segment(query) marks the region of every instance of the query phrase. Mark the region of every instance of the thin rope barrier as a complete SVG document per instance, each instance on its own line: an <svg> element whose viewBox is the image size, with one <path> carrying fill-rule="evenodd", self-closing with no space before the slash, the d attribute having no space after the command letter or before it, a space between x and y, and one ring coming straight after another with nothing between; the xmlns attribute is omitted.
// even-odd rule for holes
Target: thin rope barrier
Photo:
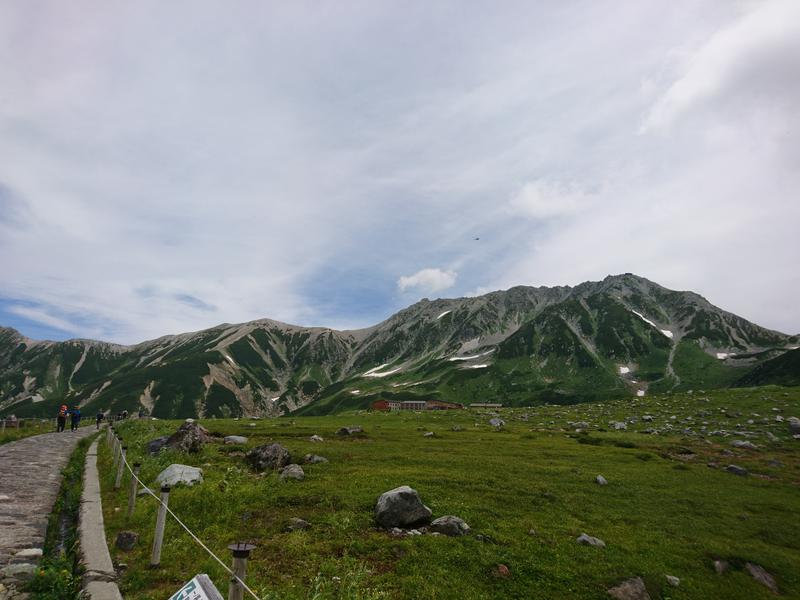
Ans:
<svg viewBox="0 0 800 600"><path fill-rule="evenodd" d="M196 536L166 504L143 482L136 475L127 460L125 456L121 454L123 462L133 478L162 506L191 537L200 546L213 558L236 580L242 585L243 589L247 591L256 600L261 600L245 582L237 575L212 551Z"/></svg>

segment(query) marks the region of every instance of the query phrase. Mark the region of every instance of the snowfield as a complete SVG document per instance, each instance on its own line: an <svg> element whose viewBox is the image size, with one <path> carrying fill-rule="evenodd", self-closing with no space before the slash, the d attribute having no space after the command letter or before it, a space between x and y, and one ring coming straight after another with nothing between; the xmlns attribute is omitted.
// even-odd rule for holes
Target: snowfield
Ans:
<svg viewBox="0 0 800 600"><path fill-rule="evenodd" d="M660 329L654 322L648 319L642 314L636 311L631 309L631 312L635 314L648 324L657 329L664 335L668 338L673 339L674 335L672 331Z"/></svg>
<svg viewBox="0 0 800 600"><path fill-rule="evenodd" d="M448 361L467 361L476 359L490 354L494 352L494 348L485 352L475 355L458 357L458 356L449 358Z"/></svg>

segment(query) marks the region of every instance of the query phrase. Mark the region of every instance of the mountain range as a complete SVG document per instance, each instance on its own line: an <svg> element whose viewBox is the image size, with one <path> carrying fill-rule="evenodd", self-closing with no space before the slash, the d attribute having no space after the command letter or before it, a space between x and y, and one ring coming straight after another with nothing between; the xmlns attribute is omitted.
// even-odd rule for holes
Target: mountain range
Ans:
<svg viewBox="0 0 800 600"><path fill-rule="evenodd" d="M79 404L85 412L139 410L156 417L271 416L289 413L320 414L368 406L376 399L439 399L464 403L491 401L513 406L541 403L570 403L682 390L771 384L800 385L800 337L763 328L715 306L696 293L670 290L631 273L569 287L517 287L476 297L430 300L424 299L370 328L346 331L302 327L265 319L235 325L223 324L199 332L168 336L130 346L80 339L57 342L29 340L14 329L0 327L0 413L20 416L51 416L59 404Z"/></svg>

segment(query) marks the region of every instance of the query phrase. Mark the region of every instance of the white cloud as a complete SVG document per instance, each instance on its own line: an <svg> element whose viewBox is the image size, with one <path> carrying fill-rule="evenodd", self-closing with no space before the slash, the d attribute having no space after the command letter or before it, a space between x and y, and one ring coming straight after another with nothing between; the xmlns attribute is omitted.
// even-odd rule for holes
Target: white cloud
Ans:
<svg viewBox="0 0 800 600"><path fill-rule="evenodd" d="M21 306L9 306L7 311L33 321L65 332L72 333L80 332L81 328L67 320L54 316L45 311L31 307Z"/></svg>
<svg viewBox="0 0 800 600"><path fill-rule="evenodd" d="M404 292L413 289L423 293L434 292L439 292L450 288L455 284L457 275L454 271L445 271L438 268L425 268L409 276L401 276L397 283L399 290Z"/></svg>
<svg viewBox="0 0 800 600"><path fill-rule="evenodd" d="M536 219L543 220L575 214L588 207L592 198L573 184L541 180L537 180L525 184L522 188L511 197L509 204L511 211Z"/></svg>
<svg viewBox="0 0 800 600"><path fill-rule="evenodd" d="M784 93L794 87L794 93L800 92L796 76L800 69L800 3L795 0L769 0L751 5L752 11L716 33L685 61L685 72L671 84L648 113L642 126L642 132L667 130L677 119L710 102L715 102L714 110L719 110L719 105L740 101L743 96L762 104L765 109L775 102L785 102ZM792 103L791 110L795 110L796 104Z"/></svg>
<svg viewBox="0 0 800 600"><path fill-rule="evenodd" d="M78 3L0 3L0 56L24 57L0 68L0 303L32 307L75 326L74 334L127 342L263 316L301 324L367 326L406 304L405 290L462 294L510 286L571 283L629 270L683 289L696 288L724 307L771 327L800 331L794 299L800 296L800 280L791 263L800 252L796 232L800 163L798 2L673 2L657 6L636 0L576 3L509 3L503 9L455 2L426 6L342 2L327 8L243 1L234 7L198 0L189 12L182 3L136 2L121 9ZM445 265L401 278L424 265Z"/></svg>

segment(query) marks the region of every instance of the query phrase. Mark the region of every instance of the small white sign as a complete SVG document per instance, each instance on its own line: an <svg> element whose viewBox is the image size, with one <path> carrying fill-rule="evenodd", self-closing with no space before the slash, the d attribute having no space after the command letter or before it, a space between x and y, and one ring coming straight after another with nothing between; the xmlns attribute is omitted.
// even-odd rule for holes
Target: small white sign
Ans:
<svg viewBox="0 0 800 600"><path fill-rule="evenodd" d="M201 573L187 583L177 592L168 599L170 600L222 600L222 597L207 575Z"/></svg>

